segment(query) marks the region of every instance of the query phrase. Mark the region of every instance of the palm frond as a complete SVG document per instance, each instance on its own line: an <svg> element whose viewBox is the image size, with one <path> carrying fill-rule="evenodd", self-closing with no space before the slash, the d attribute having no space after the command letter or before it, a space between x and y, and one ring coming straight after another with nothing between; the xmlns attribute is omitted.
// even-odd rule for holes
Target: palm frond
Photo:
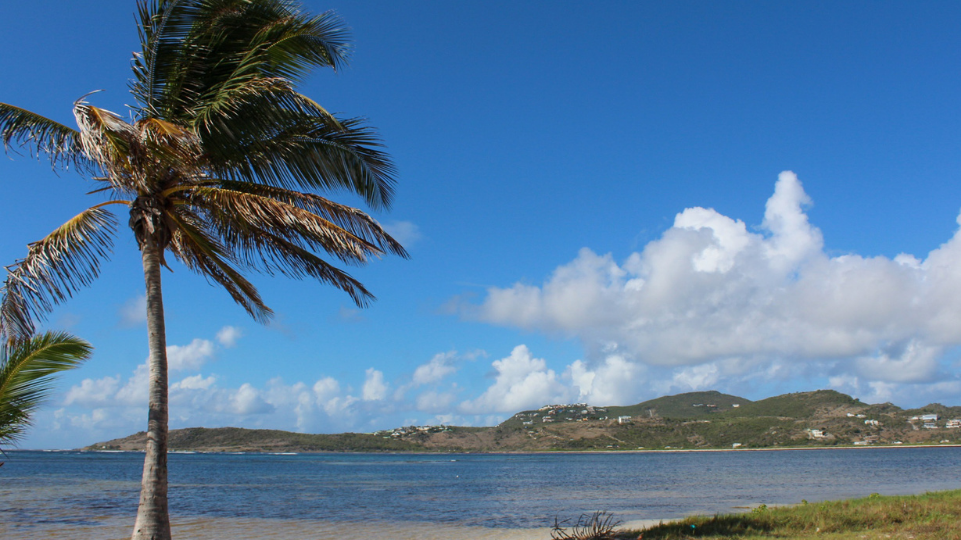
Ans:
<svg viewBox="0 0 961 540"><path fill-rule="evenodd" d="M65 333L54 333L48 332L29 339L0 344L0 445L16 442L31 423L31 415L49 395L53 378L56 373L76 367L91 356L92 348L88 343Z"/></svg>
<svg viewBox="0 0 961 540"><path fill-rule="evenodd" d="M349 43L350 34L343 21L331 10L322 14L309 18L305 18L299 14L277 20L274 24L265 25L257 37L256 43L267 43L266 52L275 74L291 80L299 80L311 69L317 67L330 67L336 70L346 65L351 51Z"/></svg>
<svg viewBox="0 0 961 540"><path fill-rule="evenodd" d="M377 246L382 251L409 259L409 254L402 245L388 234L379 223L366 213L356 208L341 204L315 194L301 192L260 184L220 180L219 186L227 190L251 194L275 200L307 211L331 222L353 235Z"/></svg>
<svg viewBox="0 0 961 540"><path fill-rule="evenodd" d="M134 126L138 133L143 155L140 165L148 175L157 178L169 177L172 173L184 177L191 177L201 169L200 157L201 151L201 141L190 129L156 118L146 118L138 121Z"/></svg>
<svg viewBox="0 0 961 540"><path fill-rule="evenodd" d="M135 77L130 89L141 105L134 109L143 116L158 116L179 122L189 119L189 112L203 96L210 95L215 86L237 76L282 77L297 81L314 67L341 67L349 55L348 33L341 20L331 12L313 18L299 12L293 2L279 0L140 0L138 4L140 37L143 50L133 58Z"/></svg>
<svg viewBox="0 0 961 540"><path fill-rule="evenodd" d="M216 143L204 146L212 148L211 167L217 177L267 184L290 189L348 190L359 195L373 208L389 208L393 197L396 171L389 157L381 149L383 145L376 133L359 119L340 120L336 127L324 119L306 116L293 117L268 124L270 131L253 125L263 126L263 114L242 114L216 132L236 131L255 135L242 140L228 147L218 148Z"/></svg>
<svg viewBox="0 0 961 540"><path fill-rule="evenodd" d="M86 155L104 169L111 184L120 187L124 184L118 184L119 179L134 177L136 172L133 167L134 155L139 149L138 140L138 133L134 126L125 121L116 114L106 110L91 106L81 98L74 105L74 115L80 130L79 140Z"/></svg>
<svg viewBox="0 0 961 540"><path fill-rule="evenodd" d="M183 65L184 53L183 44L193 30L200 10L197 0L137 0L138 29L141 45L141 53L135 55L133 61L134 80L130 84L132 93L140 104L139 111L141 117L152 117L161 116L166 106L165 96L175 91L176 81L171 81L171 73L186 71Z"/></svg>
<svg viewBox="0 0 961 540"><path fill-rule="evenodd" d="M336 117L312 100L295 91L289 80L276 77L261 77L255 74L232 77L212 87L207 95L203 96L192 113L191 122L205 138L221 146L233 145L246 139L255 139L259 136L277 133L278 127L289 124L290 118L304 116L318 119L338 129L343 129Z"/></svg>
<svg viewBox="0 0 961 540"><path fill-rule="evenodd" d="M30 244L28 255L7 268L8 273L3 285L0 303L0 335L12 339L25 339L34 333L34 320L43 319L55 306L73 295L79 288L89 285L99 274L100 262L107 258L112 246L112 236L116 229L116 218L109 212L97 206L80 213L39 241Z"/></svg>
<svg viewBox="0 0 961 540"><path fill-rule="evenodd" d="M333 286L347 293L358 307L367 307L376 297L358 281L347 273L335 267L313 253L294 243L268 231L262 231L248 238L255 246L268 268L276 268L285 276L297 279L310 277Z"/></svg>
<svg viewBox="0 0 961 540"><path fill-rule="evenodd" d="M180 261L191 270L217 283L258 322L267 322L272 316L273 312L264 303L255 287L235 269L228 262L229 255L221 244L209 235L204 233L198 219L184 210L178 213L171 212L168 217L177 224L169 248Z"/></svg>
<svg viewBox="0 0 961 540"><path fill-rule="evenodd" d="M240 239L268 231L289 241L315 249L321 249L347 263L365 263L373 256L379 256L382 252L378 246L322 217L293 205L263 196L220 188L203 186L190 191L189 203L195 208L204 210L210 218L210 223L219 228L224 238Z"/></svg>
<svg viewBox="0 0 961 540"><path fill-rule="evenodd" d="M46 155L54 166L66 167L72 165L84 170L90 167L79 140L79 133L73 129L30 111L0 102L0 138L3 142L5 150L9 151L11 146L27 147L31 156Z"/></svg>

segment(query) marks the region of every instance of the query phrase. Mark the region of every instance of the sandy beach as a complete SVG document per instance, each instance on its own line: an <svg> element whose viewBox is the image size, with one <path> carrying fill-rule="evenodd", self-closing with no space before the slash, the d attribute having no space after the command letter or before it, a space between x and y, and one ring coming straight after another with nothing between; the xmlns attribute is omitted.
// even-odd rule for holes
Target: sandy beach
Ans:
<svg viewBox="0 0 961 540"><path fill-rule="evenodd" d="M309 520L280 520L233 518L173 518L172 525L174 538L197 540L327 540L335 538L339 540L367 540L371 538L416 538L420 540L550 540L551 528L514 529L475 527L425 523L395 522L340 523ZM75 525L44 523L18 528L0 522L0 538L7 540L39 540L71 538L90 540L126 540L130 536L134 515L127 518L91 519L89 524ZM638 529L657 524L661 520L639 520L622 524L621 528Z"/></svg>

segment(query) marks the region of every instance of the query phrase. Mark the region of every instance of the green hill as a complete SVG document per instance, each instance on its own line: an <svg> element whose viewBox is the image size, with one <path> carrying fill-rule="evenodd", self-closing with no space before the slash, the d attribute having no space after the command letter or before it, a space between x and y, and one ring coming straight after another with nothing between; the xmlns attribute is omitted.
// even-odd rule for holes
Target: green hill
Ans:
<svg viewBox="0 0 961 540"><path fill-rule="evenodd" d="M765 399L754 402L749 402L736 409L728 411L726 416L739 417L770 417L805 418L814 416L821 412L845 406L858 407L864 407L868 406L856 399L833 390L819 390L817 391L786 394Z"/></svg>
<svg viewBox="0 0 961 540"><path fill-rule="evenodd" d="M716 391L707 391L703 392L694 392L662 397L646 401L635 405L619 407L609 407L610 415L614 417L621 416L643 416L676 419L697 419L706 418L720 412L737 410L752 402L744 398L726 394Z"/></svg>
<svg viewBox="0 0 961 540"><path fill-rule="evenodd" d="M276 430L250 429L228 427L224 428L191 428L169 431L168 447L172 451L269 452L273 451L294 452L335 452L352 451L365 452L388 451L417 451L423 449L416 442L374 434L343 433L339 434L306 434ZM146 432L141 432L128 437L91 445L87 450L115 450L140 451L146 446Z"/></svg>

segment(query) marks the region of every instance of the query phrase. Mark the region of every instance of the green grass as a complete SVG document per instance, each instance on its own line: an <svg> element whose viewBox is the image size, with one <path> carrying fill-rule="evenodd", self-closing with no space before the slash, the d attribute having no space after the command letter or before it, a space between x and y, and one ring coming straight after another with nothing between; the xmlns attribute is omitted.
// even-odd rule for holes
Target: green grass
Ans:
<svg viewBox="0 0 961 540"><path fill-rule="evenodd" d="M881 539L904 540L961 540L961 489L914 496L872 496L859 499L798 505L790 507L770 508L762 507L748 513L689 518L639 531L625 531L618 534L617 539L672 540L705 539L709 540L732 539L815 539L842 540Z"/></svg>

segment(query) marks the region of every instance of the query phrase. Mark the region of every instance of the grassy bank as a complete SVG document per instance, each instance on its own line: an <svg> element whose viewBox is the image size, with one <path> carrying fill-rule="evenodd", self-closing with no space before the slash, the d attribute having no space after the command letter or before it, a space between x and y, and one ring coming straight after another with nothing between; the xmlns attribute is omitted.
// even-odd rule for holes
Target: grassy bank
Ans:
<svg viewBox="0 0 961 540"><path fill-rule="evenodd" d="M617 539L669 540L706 539L805 539L812 538L836 540L888 539L897 540L961 540L961 489L914 496L872 496L859 499L796 505L791 507L771 508L760 507L749 513L690 518L640 531L631 531L618 534Z"/></svg>

